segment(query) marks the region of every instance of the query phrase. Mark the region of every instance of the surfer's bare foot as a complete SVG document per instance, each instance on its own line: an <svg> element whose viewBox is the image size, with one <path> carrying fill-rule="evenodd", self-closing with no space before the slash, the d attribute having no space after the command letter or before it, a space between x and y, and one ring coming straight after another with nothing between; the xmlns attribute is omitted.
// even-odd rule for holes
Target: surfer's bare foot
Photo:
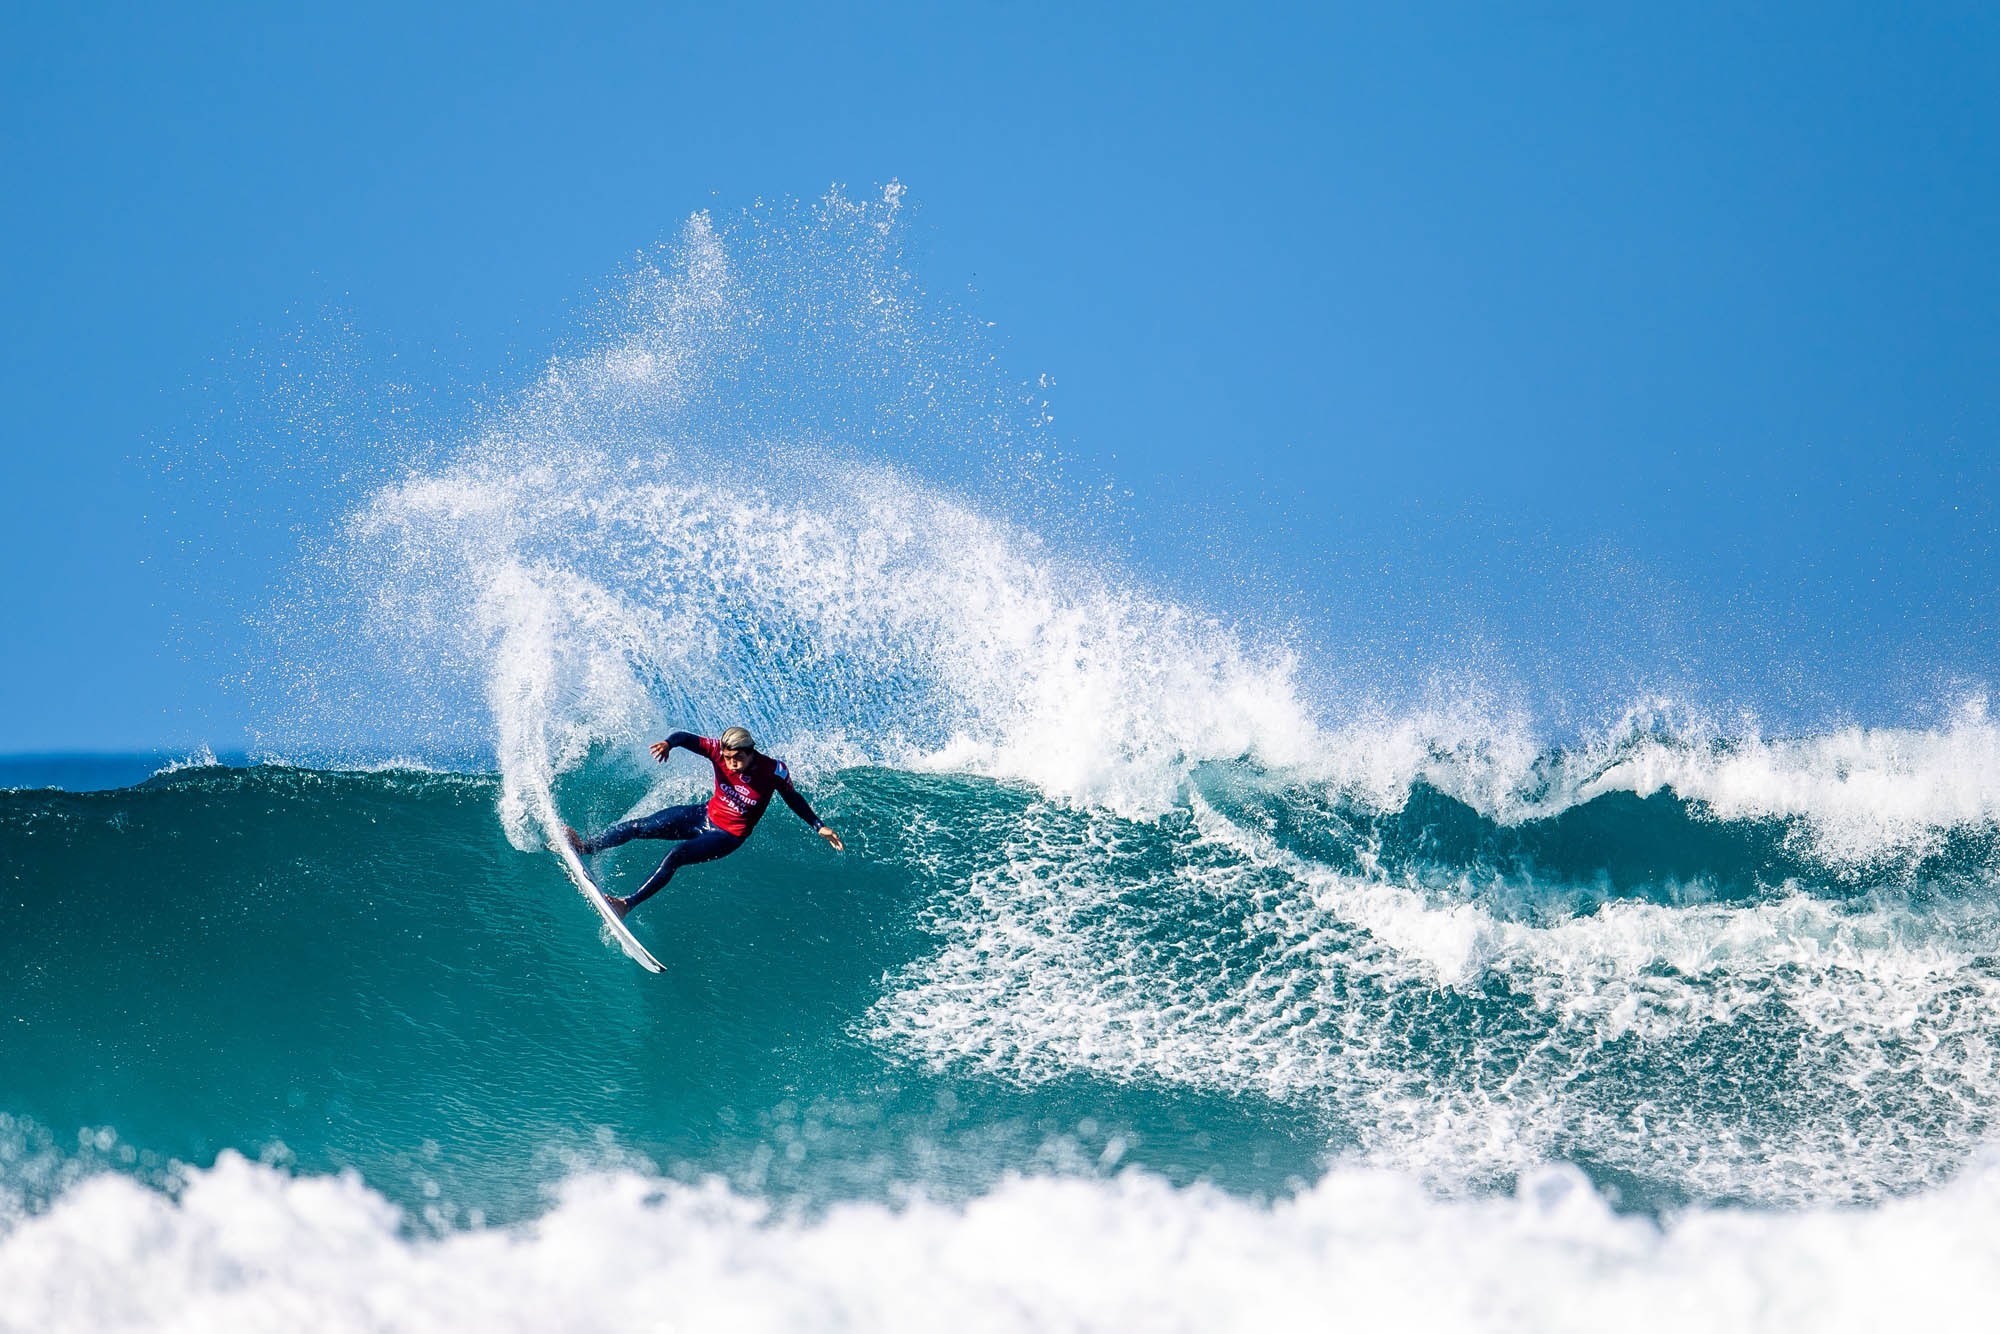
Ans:
<svg viewBox="0 0 2000 1334"><path fill-rule="evenodd" d="M606 894L605 899L615 916L622 921L631 909L631 904L626 898Z"/></svg>
<svg viewBox="0 0 2000 1334"><path fill-rule="evenodd" d="M581 855L585 854L584 839L575 828L565 825L563 829L563 835L571 849Z"/></svg>

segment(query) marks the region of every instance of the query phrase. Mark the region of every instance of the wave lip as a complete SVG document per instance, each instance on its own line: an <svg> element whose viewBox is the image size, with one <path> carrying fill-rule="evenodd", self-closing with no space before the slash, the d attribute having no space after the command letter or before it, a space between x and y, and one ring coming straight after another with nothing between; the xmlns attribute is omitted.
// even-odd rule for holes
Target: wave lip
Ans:
<svg viewBox="0 0 2000 1334"><path fill-rule="evenodd" d="M689 220L674 245L625 274L578 342L550 358L540 377L466 426L462 438L360 497L314 570L316 598L276 619L304 637L280 663L293 715L273 721L317 742L399 719L448 751L492 754L503 775L502 817L518 847L536 843L529 811L592 753L674 725L712 731L739 721L809 768L866 762L1026 781L1059 800L1153 818L1174 813L1199 764L1245 759L1393 809L1425 784L1504 824L1540 819L1611 792L1673 791L1722 820L1786 821L1829 863L1926 854L1956 829L2000 827L2000 734L1977 699L1935 730L1856 729L1794 740L1768 740L1750 723L1718 725L1670 699L1641 699L1600 734L1562 748L1476 684L1388 687L1409 706L1371 706L1360 684L1308 680L1316 648L1301 630L1262 636L1159 593L1113 556L1080 487L1048 455L1046 403L1003 380L974 323L928 296L905 266L900 185L876 196Z"/></svg>
<svg viewBox="0 0 2000 1334"><path fill-rule="evenodd" d="M1394 1174L1338 1167L1295 1197L1268 1206L1131 1172L1109 1180L1015 1178L960 1206L847 1204L811 1217L783 1214L717 1183L684 1186L629 1171L569 1178L543 1216L527 1225L422 1236L356 1176L297 1177L226 1152L210 1170L190 1172L176 1197L112 1174L95 1177L0 1235L0 1329L56 1334L107 1329L253 1331L746 1329L1243 1330L1354 1324L1481 1331L1837 1331L1962 1325L1964 1313L2000 1301L2000 1160L1988 1156L1943 1189L1862 1211L1691 1210L1661 1226L1614 1214L1574 1168L1548 1166L1503 1200L1441 1201Z"/></svg>
<svg viewBox="0 0 2000 1334"><path fill-rule="evenodd" d="M1654 742L1632 747L1577 787L1573 800L1586 801L1605 791L1624 790L1643 796L1664 788L1697 803L1719 820L1798 820L1809 833L1814 849L1830 862L1864 862L1885 856L1921 855L1935 850L1945 835L1955 829L2000 827L2000 727L1989 717L1984 697L1965 701L1942 729L1850 728L1820 735L1768 741L1753 734L1700 746Z"/></svg>
<svg viewBox="0 0 2000 1334"><path fill-rule="evenodd" d="M1910 864L1936 854L1954 835L2000 835L2000 725L1991 720L1984 695L1964 699L1935 727L1860 727L1789 737L1767 738L1748 720L1727 728L1664 699L1641 700L1599 731L1559 747L1542 741L1530 721L1472 695L1454 703L1318 727L1303 743L1292 766L1299 778L1326 783L1330 791L1381 810L1397 810L1427 786L1506 826L1546 820L1618 792L1644 798L1669 791L1708 820L1783 825L1788 848L1828 868L1869 872L1889 863Z"/></svg>

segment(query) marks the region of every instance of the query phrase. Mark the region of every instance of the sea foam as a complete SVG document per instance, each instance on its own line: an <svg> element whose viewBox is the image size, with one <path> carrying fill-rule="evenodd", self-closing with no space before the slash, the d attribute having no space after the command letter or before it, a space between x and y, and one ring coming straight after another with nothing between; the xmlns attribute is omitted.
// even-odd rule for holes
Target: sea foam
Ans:
<svg viewBox="0 0 2000 1334"><path fill-rule="evenodd" d="M1567 1153L1695 1197L1793 1204L1870 1200L1939 1182L1982 1143L2000 1087L2000 917L1991 901L1841 900L1782 885L1742 903L1625 900L1527 918L1498 914L1468 883L1430 883L1326 866L1194 798L1193 820L1155 832L1105 813L1040 806L997 835L991 865L940 886L924 917L939 946L893 974L860 1029L873 1041L931 1066L1035 1085L1082 1074L1313 1106L1372 1162L1413 1172L1440 1189L1491 1188Z"/></svg>
<svg viewBox="0 0 2000 1334"><path fill-rule="evenodd" d="M211 1169L191 1172L175 1198L110 1173L92 1178L0 1235L0 1329L59 1334L69 1331L712 1330L1246 1330L1386 1327L1475 1331L1865 1331L1966 1327L1967 1314L2000 1301L2000 1164L1987 1157L1942 1189L1861 1211L1690 1210L1660 1226L1612 1212L1578 1171L1558 1165L1537 1171L1510 1198L1443 1202L1396 1174L1337 1167L1297 1196L1268 1205L1131 1172L1110 1180L1015 1178L961 1205L847 1203L810 1217L789 1216L717 1184L681 1185L630 1172L572 1177L532 1224L424 1235L355 1176L297 1178L226 1152Z"/></svg>
<svg viewBox="0 0 2000 1334"><path fill-rule="evenodd" d="M1426 784L1505 824L1545 818L1609 792L1675 792L1715 819L1785 823L1802 849L1833 864L1929 854L1956 832L2000 826L2000 732L1973 691L1929 728L1851 727L1814 736L1774 736L1751 715L1713 716L1673 697L1594 701L1600 723L1555 736L1499 682L1417 668L1401 683L1328 681L1309 632L1257 633L1162 594L1118 556L1086 488L1051 459L1045 403L997 374L991 350L961 313L925 294L902 260L901 187L870 200L843 196L732 222L696 214L673 244L624 274L578 343L550 358L539 378L354 505L318 571L318 601L272 617L304 636L276 655L293 689L269 725L282 754L378 727L385 712L442 753L494 753L504 776L503 818L522 847L540 837L525 814L554 779L605 746L629 748L662 727L746 724L808 771L855 762L969 772L1029 783L1059 800L1155 818L1180 807L1192 767L1240 757L1389 810Z"/></svg>

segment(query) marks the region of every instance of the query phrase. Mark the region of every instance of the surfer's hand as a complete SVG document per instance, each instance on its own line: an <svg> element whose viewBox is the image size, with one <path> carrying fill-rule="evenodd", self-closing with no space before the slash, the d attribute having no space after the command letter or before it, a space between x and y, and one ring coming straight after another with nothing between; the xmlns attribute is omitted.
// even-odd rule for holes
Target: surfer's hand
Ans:
<svg viewBox="0 0 2000 1334"><path fill-rule="evenodd" d="M844 844L838 834L829 827L821 826L817 831L820 837L827 841L831 847L837 851L844 851Z"/></svg>
<svg viewBox="0 0 2000 1334"><path fill-rule="evenodd" d="M650 748L651 753L656 760L663 763L667 760L671 747L669 741L661 740L652 744Z"/></svg>

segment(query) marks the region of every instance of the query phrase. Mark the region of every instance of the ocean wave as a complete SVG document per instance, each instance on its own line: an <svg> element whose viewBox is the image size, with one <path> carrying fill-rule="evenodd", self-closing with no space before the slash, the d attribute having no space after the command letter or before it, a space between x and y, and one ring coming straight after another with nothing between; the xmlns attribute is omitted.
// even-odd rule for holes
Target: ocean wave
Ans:
<svg viewBox="0 0 2000 1334"><path fill-rule="evenodd" d="M468 425L463 437L358 499L314 559L299 602L268 618L299 636L269 655L282 687L260 724L275 754L364 754L389 717L426 753L490 755L502 775L501 819L518 848L546 837L531 817L558 778L667 729L747 725L807 773L863 764L1022 781L1058 801L1157 820L1179 812L1202 764L1234 761L1384 812L1434 790L1505 826L1545 820L1613 793L1674 793L1705 819L1778 824L1792 849L1829 867L1921 862L1967 831L2000 832L2000 732L1973 691L1927 727L1850 727L1779 737L1746 714L1717 715L1670 696L1586 701L1598 723L1555 735L1504 682L1430 672L1403 682L1326 680L1326 648L1301 629L1265 634L1168 595L1108 548L1077 483L1050 460L1043 404L1001 379L968 321L924 293L902 262L900 187L872 199L828 198L732 221L695 215L673 245L623 275L579 342L551 357L536 380Z"/></svg>
<svg viewBox="0 0 2000 1334"><path fill-rule="evenodd" d="M1870 1199L1939 1182L1985 1139L1999 1094L2000 913L1991 893L1973 900L1815 894L1795 882L1776 882L1744 902L1613 900L1577 905L1558 889L1533 915L1500 915L1481 899L1475 865L1425 879L1329 867L1198 801L1186 820L1164 829L1051 805L1032 807L996 836L990 861L941 883L923 918L940 945L897 972L861 1028L871 1039L935 1068L1038 1084L1084 1075L1304 1103L1322 1109L1335 1139L1446 1189L1492 1188L1555 1158L1582 1157L1670 1196L1783 1204Z"/></svg>
<svg viewBox="0 0 2000 1334"><path fill-rule="evenodd" d="M297 1177L228 1152L168 1193L110 1173L77 1184L44 1211L0 1231L0 1329L54 1333L109 1330L498 1331L666 1329L1266 1330L1375 1324L1474 1331L1652 1330L1873 1331L1916 1325L1951 1329L2000 1298L2000 1165L1988 1156L1941 1189L1864 1210L1688 1210L1660 1226L1614 1213L1575 1169L1552 1165L1525 1178L1511 1198L1441 1201L1396 1174L1338 1167L1291 1198L1265 1205L1132 1172L1107 1181L1017 1177L963 1204L843 1205L810 1216L788 1213L715 1182L687 1186L628 1171L567 1179L540 1218L512 1228L473 1227L426 1236L356 1175Z"/></svg>
<svg viewBox="0 0 2000 1334"><path fill-rule="evenodd" d="M1797 736L1671 697L1592 701L1594 724L1555 732L1500 681L1330 682L1308 632L1261 633L1171 595L1078 531L1075 487L982 485L980 457L1017 479L1040 437L937 323L899 262L896 191L875 202L832 198L775 226L692 218L675 248L631 273L589 337L434 453L358 499L320 557L305 603L270 618L305 638L270 655L288 686L266 726L269 753L491 755L498 780L464 779L444 858L409 842L438 812L398 806L408 775L355 784L369 802L340 807L351 846L285 850L299 864L351 868L364 845L382 881L346 888L463 922L467 888L554 874L497 857L484 799L515 850L540 851L556 818L603 820L700 787L696 771L647 763L645 740L744 723L799 773L849 839L850 859L787 862L773 833L649 909L671 977L690 972L690 1058L739 1051L722 998L751 1009L772 989L741 943L783 939L788 912L818 911L819 946L789 955L790 991L820 993L828 1048L921 1084L1153 1091L1283 1109L1326 1147L1465 1197L1501 1190L1566 1160L1653 1202L1824 1207L1937 1189L1988 1141L2000 1092L2000 732L1975 691L1925 725L1843 726ZM500 921L514 902L485 897L480 949L440 956L499 990L487 960L506 957L526 976L597 976L593 921ZM469 990L399 989L449 1051ZM695 948L691 930L717 885L771 889ZM295 866L271 854L238 893L290 882ZM385 718L421 741L368 751ZM393 847L371 841L387 818L405 821ZM508 1020L542 1013L508 993ZM283 809L308 832L319 810Z"/></svg>
<svg viewBox="0 0 2000 1334"><path fill-rule="evenodd" d="M1615 878L1592 865L1686 838L1690 812L1662 799L1603 793L1576 810L1560 867L1494 851L1520 832L1453 803L1393 827L1347 805L1306 801L1295 778L1232 765L1200 773L1178 812L1141 819L1053 800L1022 784L866 767L820 776L813 795L851 843L836 859L783 820L737 857L693 877L640 924L677 983L643 1003L670 1008L689 1052L756 1050L804 1004L828 1049L803 1055L808 1086L851 1058L946 1087L967 1079L1023 1090L1179 1090L1301 1117L1324 1144L1459 1193L1494 1190L1555 1158L1588 1163L1647 1199L1795 1205L1866 1201L1938 1184L1990 1137L2000 1086L2000 909L1990 859L1954 864L1933 879L1817 877L1775 837L1723 845L1709 873L1739 881L1723 888L1648 874L1653 854L1622 860ZM9 1096L68 1102L66 1071L87 1051L115 1052L136 1087L179 1087L179 1061L208 1069L216 1051L184 1034L241 1034L227 1049L262 1051L260 1082L290 1088L300 1077L290 1051L340 1015L337 1067L399 1121L415 1116L393 1091L410 1070L500 1056L489 1034L537 1032L542 1073L553 1080L575 1059L544 995L550 978L612 986L623 967L550 863L509 853L490 817L503 785L490 775L346 774L269 767L183 771L126 792L0 797L0 853L29 891L7 900L0 943L23 994L0 1048L21 1063ZM597 823L694 790L669 791L607 759L564 780L564 812ZM74 932L75 885L113 884L135 864L148 872L87 938ZM606 1079L651 1083L631 1035L605 1047ZM143 1008L147 1026L92 1022L77 1046L80 1000ZM616 1119L600 1097L558 1089L537 1095ZM203 985L164 993L144 980L192 968ZM601 868L622 877L652 864L641 847ZM249 1124L290 1124L246 1091ZM757 1087L753 1061L716 1095ZM370 1143L366 1119L335 1138ZM241 1009L238 993L290 999Z"/></svg>
<svg viewBox="0 0 2000 1334"><path fill-rule="evenodd" d="M891 470L807 455L765 462L755 484L689 480L669 462L583 453L559 469L531 466L503 449L377 494L355 521L356 541L379 563L377 600L396 614L377 626L406 661L479 663L476 682L507 791L502 814L520 847L536 841L524 814L556 779L605 747L629 747L669 726L745 722L808 772L861 763L1026 782L1057 800L1155 819L1181 807L1199 765L1233 761L1386 812L1427 786L1504 825L1543 821L1611 793L1674 793L1703 819L1781 824L1790 848L1829 867L1921 862L1962 833L2000 831L2000 731L1973 698L1936 729L1854 727L1817 736L1766 738L1747 720L1726 728L1662 700L1633 707L1595 733L1559 745L1479 691L1411 710L1362 710L1313 696L1300 681L1299 652L1150 594L1129 579L1051 556L1033 535Z"/></svg>

